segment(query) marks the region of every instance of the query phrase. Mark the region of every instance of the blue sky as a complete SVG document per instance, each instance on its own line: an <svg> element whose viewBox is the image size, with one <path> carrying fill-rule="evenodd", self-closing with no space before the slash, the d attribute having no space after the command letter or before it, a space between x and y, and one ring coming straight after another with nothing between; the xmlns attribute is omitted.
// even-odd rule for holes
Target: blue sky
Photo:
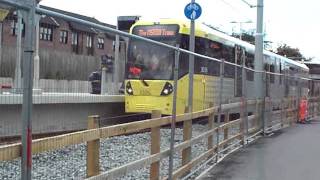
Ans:
<svg viewBox="0 0 320 180"><path fill-rule="evenodd" d="M299 48L305 57L313 57L320 58L320 51L319 47L320 37L317 33L320 28L320 1L316 0L264 0L264 26L266 30L266 40L273 42L273 46L276 47L281 43L285 43L295 48ZM174 18L185 19L183 11L185 6L190 0L122 0L111 1L103 0L42 0L41 4L52 7L77 13L96 18L106 23L115 24L117 16L128 15L140 15L145 18ZM240 0L196 0L202 7L203 11L202 16L197 20L220 28L228 32L239 31L239 24L232 24L231 21L246 21L250 20L254 23L247 24L243 24L242 28L246 30L255 28L256 14L256 8L250 8ZM256 0L246 0L251 4L256 5Z"/></svg>

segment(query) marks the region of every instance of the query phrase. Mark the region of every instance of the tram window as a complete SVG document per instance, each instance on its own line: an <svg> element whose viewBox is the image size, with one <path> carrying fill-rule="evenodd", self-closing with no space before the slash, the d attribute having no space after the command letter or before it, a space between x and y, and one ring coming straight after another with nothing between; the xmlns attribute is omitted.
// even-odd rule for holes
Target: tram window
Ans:
<svg viewBox="0 0 320 180"><path fill-rule="evenodd" d="M226 61L231 62L233 63L234 61L234 48L228 46L224 46L225 57ZM232 65L225 64L225 66L223 67L225 67L224 71L225 71L224 73L225 77L234 78L235 72L235 67Z"/></svg>
<svg viewBox="0 0 320 180"><path fill-rule="evenodd" d="M245 64L246 66L247 67L251 69L254 69L254 55L250 53L247 53ZM248 82L249 81L253 81L254 79L254 71L247 70L246 74Z"/></svg>
<svg viewBox="0 0 320 180"><path fill-rule="evenodd" d="M221 54L223 59L226 61L234 63L234 48L229 46L223 45L222 48L222 54Z"/></svg>
<svg viewBox="0 0 320 180"><path fill-rule="evenodd" d="M264 69L265 71L268 72L270 71L270 65L266 63L265 62ZM266 73L266 82L268 83L269 82L270 74L269 73Z"/></svg>
<svg viewBox="0 0 320 180"><path fill-rule="evenodd" d="M268 72L269 72L269 64L265 63L264 68L265 71Z"/></svg>
<svg viewBox="0 0 320 180"><path fill-rule="evenodd" d="M189 55L186 53L180 53L179 68L178 72L179 76L179 78L183 77L185 75L189 72ZM181 38L180 44L180 48L187 50L189 49L189 36L185 35L182 35Z"/></svg>
<svg viewBox="0 0 320 180"><path fill-rule="evenodd" d="M273 83L275 82L275 75L274 74L270 74L270 82ZM275 73L275 65L273 64L271 65L270 66L270 71L271 73Z"/></svg>
<svg viewBox="0 0 320 180"><path fill-rule="evenodd" d="M207 55L214 58L219 59L221 59L223 57L222 54L222 48L223 48L222 44L217 42L211 41L210 40L206 51L208 53Z"/></svg>
<svg viewBox="0 0 320 180"><path fill-rule="evenodd" d="M217 59L221 60L223 56L222 55L222 48L223 48L221 43L216 42L212 41L206 39L205 42L205 51L204 55ZM210 75L219 76L220 72L220 63L216 61L211 60L207 61L209 69L208 70Z"/></svg>
<svg viewBox="0 0 320 180"><path fill-rule="evenodd" d="M294 75L295 69L294 67L289 67L289 71L288 69L289 73L288 73L290 77L289 78L289 85L294 86L295 84L294 83L295 81L293 77L292 76Z"/></svg>
<svg viewBox="0 0 320 180"><path fill-rule="evenodd" d="M281 86L283 79L283 74L282 76L283 72L283 65L280 59L279 60L279 73L281 74L279 78L279 83Z"/></svg>
<svg viewBox="0 0 320 180"><path fill-rule="evenodd" d="M211 72L209 72L210 60L196 56L195 59L195 73L202 74L210 74L211 76ZM208 44L209 43L207 39L196 37L195 40L195 52L203 55L208 56L207 51L206 52Z"/></svg>

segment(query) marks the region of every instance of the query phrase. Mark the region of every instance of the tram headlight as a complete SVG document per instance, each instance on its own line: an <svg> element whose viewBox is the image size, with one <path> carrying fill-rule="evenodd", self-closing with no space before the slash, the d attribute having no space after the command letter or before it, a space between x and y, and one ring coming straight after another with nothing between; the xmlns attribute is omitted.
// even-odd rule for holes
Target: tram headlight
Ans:
<svg viewBox="0 0 320 180"><path fill-rule="evenodd" d="M162 96L166 96L172 93L173 92L173 88L172 84L171 84L168 82L166 82L162 91L160 95Z"/></svg>
<svg viewBox="0 0 320 180"><path fill-rule="evenodd" d="M132 95L133 95L133 90L130 82L127 82L126 86L126 90L127 94Z"/></svg>

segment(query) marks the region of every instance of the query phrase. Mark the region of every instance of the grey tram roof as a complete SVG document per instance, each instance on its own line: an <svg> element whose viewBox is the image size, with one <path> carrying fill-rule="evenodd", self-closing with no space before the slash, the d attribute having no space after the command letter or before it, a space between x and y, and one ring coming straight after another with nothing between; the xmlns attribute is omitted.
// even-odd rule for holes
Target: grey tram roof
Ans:
<svg viewBox="0 0 320 180"><path fill-rule="evenodd" d="M200 23L196 23L196 31L204 31L202 32L208 35L208 37L207 38L224 44L228 46L233 46L238 45L243 47L247 50L246 51L254 54L255 48L255 46L246 42L230 36L224 33L209 27L205 25ZM181 25L190 32L190 22L188 21L176 19L166 18L162 19L153 20L147 19L142 19L136 22L131 28L131 31L134 26L135 25L156 24L178 24L181 28ZM287 64L301 68L305 70L309 70L309 68L304 64L299 63L287 58L266 50L265 51L264 49L263 54L269 56L274 60L276 59L280 59Z"/></svg>
<svg viewBox="0 0 320 180"><path fill-rule="evenodd" d="M206 26L202 24L200 24L201 29L202 29L207 32L213 36L217 37L217 40L222 43L233 46L237 44L245 48L246 50L247 51L254 54L255 48L255 46L249 43L236 38L230 36L226 34L211 28ZM309 70L309 69L306 65L292 60L274 53L266 50L264 50L262 54L270 56L274 58L280 59L285 62L291 65L297 66L304 69Z"/></svg>
<svg viewBox="0 0 320 180"><path fill-rule="evenodd" d="M307 64L310 65L308 64L313 65L320 65L320 59L314 59L310 61L305 61L302 63Z"/></svg>

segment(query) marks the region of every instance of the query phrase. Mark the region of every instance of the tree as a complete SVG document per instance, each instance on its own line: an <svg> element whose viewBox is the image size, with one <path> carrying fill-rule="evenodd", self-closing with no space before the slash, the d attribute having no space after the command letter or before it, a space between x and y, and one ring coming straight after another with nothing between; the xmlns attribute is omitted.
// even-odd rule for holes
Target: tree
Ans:
<svg viewBox="0 0 320 180"><path fill-rule="evenodd" d="M293 48L286 44L281 44L283 45L280 45L277 49L276 53L282 56L284 56L294 60L298 60L299 61L303 59L305 60L306 58L303 56L298 48Z"/></svg>

